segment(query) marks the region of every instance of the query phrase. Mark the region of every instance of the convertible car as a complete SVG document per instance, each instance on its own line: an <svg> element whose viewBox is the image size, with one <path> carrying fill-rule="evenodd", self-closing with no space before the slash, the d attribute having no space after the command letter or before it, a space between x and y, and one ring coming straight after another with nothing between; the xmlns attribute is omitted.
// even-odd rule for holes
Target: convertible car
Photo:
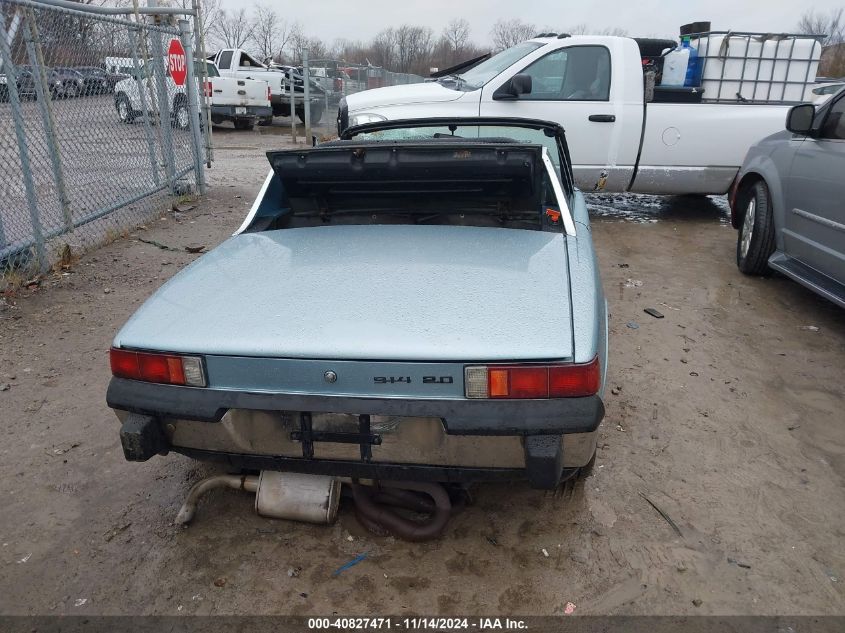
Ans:
<svg viewBox="0 0 845 633"><path fill-rule="evenodd" d="M126 459L140 461L173 451L201 460L219 460L238 470L284 471L354 479L444 482L526 479L535 487L549 489L592 464L601 420L607 360L607 313L584 199L574 185L563 128L553 123L529 120L471 118L376 122L348 129L339 139L310 148L268 152L271 170L247 218L232 237L166 282L130 319L114 338L107 401L122 423L120 434Z"/></svg>

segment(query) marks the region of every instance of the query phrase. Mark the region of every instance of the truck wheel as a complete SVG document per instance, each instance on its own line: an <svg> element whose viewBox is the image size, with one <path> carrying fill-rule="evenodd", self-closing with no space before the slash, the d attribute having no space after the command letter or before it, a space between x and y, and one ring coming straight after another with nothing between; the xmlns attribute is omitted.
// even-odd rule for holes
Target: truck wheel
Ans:
<svg viewBox="0 0 845 633"><path fill-rule="evenodd" d="M131 104L128 98L125 94L121 93L115 97L115 106L117 111L118 117L121 122L129 124L133 122L135 117Z"/></svg>
<svg viewBox="0 0 845 633"><path fill-rule="evenodd" d="M745 190L741 202L744 206L744 214L738 235L736 256L738 269L743 273L749 275L764 275L769 274L768 260L775 249L775 229L769 191L764 181L758 180Z"/></svg>
<svg viewBox="0 0 845 633"><path fill-rule="evenodd" d="M322 108L313 108L311 112L311 124L314 125L318 124L322 118L323 110ZM297 111L297 116L301 122L305 123L305 115L304 111Z"/></svg>
<svg viewBox="0 0 845 633"><path fill-rule="evenodd" d="M187 130L190 126L190 117L187 104L183 98L174 104L173 111L173 127L179 130Z"/></svg>
<svg viewBox="0 0 845 633"><path fill-rule="evenodd" d="M234 119L234 125L235 129L240 130L252 130L254 127L254 120L250 119Z"/></svg>

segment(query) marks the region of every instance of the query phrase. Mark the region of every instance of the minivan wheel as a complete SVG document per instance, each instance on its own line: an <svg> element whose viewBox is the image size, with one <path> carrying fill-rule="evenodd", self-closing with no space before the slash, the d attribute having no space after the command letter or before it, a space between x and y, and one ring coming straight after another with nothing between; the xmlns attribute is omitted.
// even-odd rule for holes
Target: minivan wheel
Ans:
<svg viewBox="0 0 845 633"><path fill-rule="evenodd" d="M745 194L741 200L744 205L743 218L738 235L736 256L738 269L746 275L765 275L771 272L768 266L768 260L775 249L775 229L769 191L764 181L758 180L745 190Z"/></svg>

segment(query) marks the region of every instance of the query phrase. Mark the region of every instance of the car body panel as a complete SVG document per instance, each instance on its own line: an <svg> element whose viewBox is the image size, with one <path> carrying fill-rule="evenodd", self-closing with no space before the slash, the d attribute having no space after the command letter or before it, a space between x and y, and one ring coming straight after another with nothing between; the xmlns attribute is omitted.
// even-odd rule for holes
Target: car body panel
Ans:
<svg viewBox="0 0 845 633"><path fill-rule="evenodd" d="M453 360L570 359L572 352L566 246L563 235L544 232L476 227L375 225L302 228L243 234L231 238L168 282L143 305L116 337L114 346L141 349L160 348L172 351L310 358L406 360ZM200 322L193 316L198 313L208 315Z"/></svg>

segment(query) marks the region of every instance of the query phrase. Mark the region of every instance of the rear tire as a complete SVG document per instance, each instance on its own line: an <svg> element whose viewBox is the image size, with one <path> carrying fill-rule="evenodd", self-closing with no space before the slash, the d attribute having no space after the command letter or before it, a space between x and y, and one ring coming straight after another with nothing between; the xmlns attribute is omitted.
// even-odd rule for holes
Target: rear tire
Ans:
<svg viewBox="0 0 845 633"><path fill-rule="evenodd" d="M744 207L743 215L738 234L736 256L738 269L743 273L749 275L769 275L771 271L768 265L768 260L775 249L775 229L769 191L764 181L758 180L745 189L741 202Z"/></svg>
<svg viewBox="0 0 845 633"><path fill-rule="evenodd" d="M135 115L131 106L131 104L128 98L125 94L121 93L115 97L115 105L119 120L124 123L130 124L134 121Z"/></svg>
<svg viewBox="0 0 845 633"><path fill-rule="evenodd" d="M188 130L190 127L190 114L185 99L179 99L174 104L173 108L172 123L174 128L180 130Z"/></svg>

